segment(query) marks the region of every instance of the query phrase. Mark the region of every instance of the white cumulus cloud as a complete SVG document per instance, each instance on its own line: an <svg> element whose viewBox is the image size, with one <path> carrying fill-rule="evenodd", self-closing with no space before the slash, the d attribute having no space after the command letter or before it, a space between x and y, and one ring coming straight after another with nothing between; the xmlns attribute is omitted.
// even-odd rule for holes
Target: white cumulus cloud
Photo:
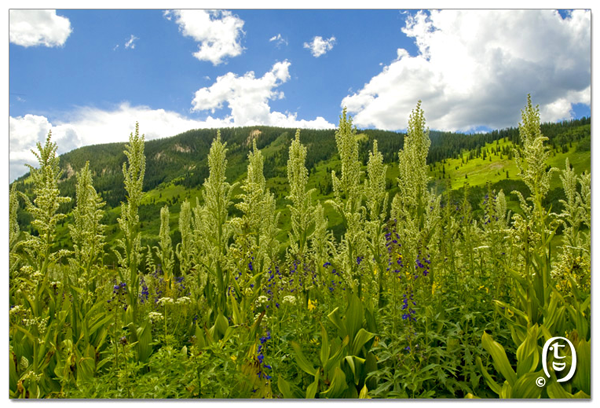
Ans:
<svg viewBox="0 0 600 408"><path fill-rule="evenodd" d="M417 13L407 17L403 32L415 41L419 55L411 56L405 49L398 49L396 58L357 92L344 98L342 102L354 116L354 123L359 126L372 126L383 129L405 129L412 109L420 99L430 128L435 129L467 131L479 126L498 128L516 125L520 119L520 111L526 102L526 95L530 93L534 102L540 105L542 121L554 121L571 118L573 103L590 104L590 70L591 28L589 11L576 10L564 19L554 10L443 10Z"/></svg>
<svg viewBox="0 0 600 408"><path fill-rule="evenodd" d="M305 120L298 120L295 113L270 111L269 101L283 98L285 93L277 91L278 87L290 79L289 68L291 64L287 61L275 63L270 71L258 79L253 71L247 72L242 77L230 72L217 78L211 86L199 89L195 94L192 104L192 111L209 111L214 114L216 110L223 108L226 103L231 113L222 120L229 121L231 126L269 125L273 126L311 128L333 128L334 126L321 117L309 121Z"/></svg>
<svg viewBox="0 0 600 408"><path fill-rule="evenodd" d="M10 42L14 44L26 47L37 46L55 47L64 45L72 30L70 20L65 17L57 15L55 10L10 10Z"/></svg>
<svg viewBox="0 0 600 408"><path fill-rule="evenodd" d="M225 58L238 56L242 53L243 48L240 42L243 32L244 21L239 18L228 11L212 10L176 10L164 12L165 17L170 20L174 17L176 22L184 36L190 37L200 44L197 52L193 54L198 60L205 61L210 61L215 66L223 63Z"/></svg>
<svg viewBox="0 0 600 408"><path fill-rule="evenodd" d="M332 49L334 45L336 40L334 36L333 36L328 39L324 39L320 36L315 36L312 41L308 43L304 43L304 48L309 49L312 55L317 58L324 54Z"/></svg>

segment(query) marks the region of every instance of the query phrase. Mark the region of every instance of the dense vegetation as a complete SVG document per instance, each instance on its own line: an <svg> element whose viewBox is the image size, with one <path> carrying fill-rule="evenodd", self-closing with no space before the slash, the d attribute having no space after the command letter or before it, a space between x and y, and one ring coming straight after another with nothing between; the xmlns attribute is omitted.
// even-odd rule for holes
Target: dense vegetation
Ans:
<svg viewBox="0 0 600 408"><path fill-rule="evenodd" d="M174 138L145 143L137 128L124 150L120 144L85 147L58 158L49 134L45 145L38 144L39 167L12 185L10 199L10 396L18 398L590 398L590 177L588 120L540 125L538 109L528 99L519 128L471 136L428 132L420 103L411 114L406 135L367 129L359 134L344 111L336 131L291 131L277 128L222 129L213 140L206 130L191 131ZM558 383L554 371L543 388L535 380L543 374L540 356L545 341L560 334L575 344L579 368L571 381ZM158 233L142 236L154 216ZM561 170L551 166L560 160Z"/></svg>

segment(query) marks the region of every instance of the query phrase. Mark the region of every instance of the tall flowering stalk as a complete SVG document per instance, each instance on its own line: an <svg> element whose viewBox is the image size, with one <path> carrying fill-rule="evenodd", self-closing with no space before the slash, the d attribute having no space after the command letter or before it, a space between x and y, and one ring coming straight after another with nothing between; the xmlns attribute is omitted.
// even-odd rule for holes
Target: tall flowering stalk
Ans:
<svg viewBox="0 0 600 408"><path fill-rule="evenodd" d="M287 165L287 171L288 181L290 188L290 193L287 198L292 201L292 205L288 205L290 212L291 226L291 230L289 234L290 243L289 250L291 257L297 259L301 258L306 254L310 237L309 232L311 228L315 223L314 212L314 207L312 203L312 195L315 189L307 190L308 178L308 170L305 165L307 152L307 148L300 143L300 131L297 129L295 138L291 143L289 150L289 159Z"/></svg>
<svg viewBox="0 0 600 408"><path fill-rule="evenodd" d="M15 274L19 267L20 262L20 258L17 253L19 240L20 240L20 228L17 219L17 213L19 208L18 193L16 188L17 184L13 183L10 190L9 199L9 260L9 267L11 283ZM11 284L11 288L15 287Z"/></svg>
<svg viewBox="0 0 600 408"><path fill-rule="evenodd" d="M359 258L364 257L366 248L364 223L365 219L365 213L363 205L364 188L361 182L362 173L358 152L358 143L356 130L352 125L352 118L347 116L347 112L344 107L335 136L338 151L341 161L341 173L339 178L333 170L332 176L334 199L326 201L341 215L346 231L341 242L340 256L336 262L339 268L345 272L344 277L347 285L357 290L360 296L362 289Z"/></svg>
<svg viewBox="0 0 600 408"><path fill-rule="evenodd" d="M138 296L139 266L143 260L138 210L143 194L143 181L145 172L144 135L139 136L139 124L136 122L135 133L131 133L125 152L128 162L123 164L123 171L125 187L127 194L127 203L121 203L121 217L117 219L119 226L125 237L117 240L117 250L115 250L119 265L119 274L122 282L129 281L129 296L130 304L133 309L133 315L136 316Z"/></svg>
<svg viewBox="0 0 600 408"><path fill-rule="evenodd" d="M186 276L191 270L193 266L193 239L194 239L192 227L192 213L189 201L185 200L181 206L179 217L179 230L181 234L181 242L177 244L175 252L179 261L180 267L180 272L182 276Z"/></svg>
<svg viewBox="0 0 600 408"><path fill-rule="evenodd" d="M171 216L167 205L161 208L160 215L161 221L159 235L159 245L154 247L154 251L161 265L163 271L166 284L169 288L173 280L174 255L170 233L169 218Z"/></svg>
<svg viewBox="0 0 600 408"><path fill-rule="evenodd" d="M290 193L287 198L293 203L288 206L290 212L291 230L289 234L289 245L287 253L288 262L294 265L295 281L297 289L305 294L302 308L308 304L308 290L317 285L317 271L320 264L315 261L315 252L310 250L309 242L315 232L316 226L315 208L312 201L313 189L307 190L309 172L305 164L307 152L307 148L300 143L300 132L298 129L290 145L287 167L288 182L290 187Z"/></svg>
<svg viewBox="0 0 600 408"><path fill-rule="evenodd" d="M417 303L417 299L423 301L432 295L434 276L427 278L423 284L416 286L417 278L419 283L431 273L430 264L432 256L428 245L440 236L436 231L440 221L440 197L427 190L430 177L428 175L427 156L431 143L425 117L420 100L410 115L403 148L398 154L399 162L399 176L397 180L399 191L392 201L391 216L394 227L392 242L397 245L398 259L389 259L393 266L396 261L395 270L399 270L397 283L405 294L414 296L421 295L410 302ZM432 283L426 288L424 283ZM388 234L393 232L388 229Z"/></svg>
<svg viewBox="0 0 600 408"><path fill-rule="evenodd" d="M97 269L102 263L102 257L104 253L105 238L104 233L105 227L101 222L104 215L102 208L105 204L94 188L88 161L77 175L76 200L76 206L73 212L73 223L69 225L70 234L73 242L74 256L70 260L72 266L80 278L80 286L87 287L91 294L94 289Z"/></svg>
<svg viewBox="0 0 600 408"><path fill-rule="evenodd" d="M426 126L426 121L420 100L410 115L403 148L399 153L399 175L397 181L400 192L394 197L392 204L391 218L397 220L397 231L400 236L401 251L404 257L404 264L411 268L415 263L419 252L424 251L434 232L433 230L438 219L439 199L429 192L427 186L430 178L426 161L430 145L429 130Z"/></svg>
<svg viewBox="0 0 600 408"><path fill-rule="evenodd" d="M274 196L267 188L263 171L264 163L264 157L256 145L256 140L253 140L253 149L248 155L249 164L247 170L247 176L241 187L244 192L238 197L242 201L234 206L244 213L230 222L235 229L236 240L238 248L248 258L247 261L253 263L252 270L253 274L262 272L264 267L274 260L278 246L276 240L278 216L275 210L276 205Z"/></svg>
<svg viewBox="0 0 600 408"><path fill-rule="evenodd" d="M409 118L407 133L404 139L404 148L398 153L399 163L399 176L397 181L400 192L394 198L392 205L392 218L405 220L414 223L414 227L420 230L425 225L424 214L429 204L427 186L429 179L426 161L431 142L429 138L429 130L426 126L426 122L420 100Z"/></svg>
<svg viewBox="0 0 600 408"><path fill-rule="evenodd" d="M366 205L368 212L368 221L366 227L368 231L368 246L372 261L377 285L376 293L379 307L382 301L381 297L383 290L383 271L386 266L387 254L383 229L385 221L387 217L387 211L389 195L386 191L386 181L387 165L383 165L383 156L378 150L378 144L376 139L373 143L373 150L369 154L369 160L367 164L367 173L368 177L365 181Z"/></svg>
<svg viewBox="0 0 600 408"><path fill-rule="evenodd" d="M58 182L62 173L59 169L59 159L56 154L57 145L51 141L50 131L43 146L38 141L37 146L38 152L31 150L39 161L39 169L29 165L35 198L32 202L26 195L21 193L26 209L33 218L31 224L38 234L34 235L26 232L22 243L23 253L23 263L17 281L12 282L15 286L11 303L24 306L29 317L13 323L10 328L12 357L26 362L20 373L13 372L12 377L28 387L30 397L39 398L44 395L44 387L39 386L43 378L47 383L54 377L54 371L50 377L48 365L55 353L55 347L49 343L59 344L62 339L60 330L55 329L64 322L64 314L60 309L61 301L49 279L57 275L53 268L69 251L55 249L56 225L66 217L58 211L61 204L70 202L70 198L60 196ZM9 237L16 241L17 228L13 225Z"/></svg>
<svg viewBox="0 0 600 408"><path fill-rule="evenodd" d="M566 199L561 201L563 209L559 216L559 221L563 226L563 244L560 248L558 262L553 271L553 276L557 281L557 286L563 294L569 292L569 286L574 283L581 290L589 290L591 275L590 233L591 229L591 175L586 172L578 177L567 159L565 165L565 170L562 171L561 178Z"/></svg>
<svg viewBox="0 0 600 408"><path fill-rule="evenodd" d="M519 285L514 286L514 291L528 293L526 297L522 297L519 306L527 315L527 319L520 319L523 326L543 321L544 309L548 307L552 295L551 282L552 261L550 244L558 226L553 217L543 206L543 201L550 188L551 177L556 168L548 168L547 162L550 156L549 148L543 143L548 139L541 134L539 106L532 106L531 96L528 95L526 107L522 111L522 120L519 125L520 147L514 150L515 162L519 170L519 175L532 193L526 200L519 191L512 192L518 196L523 214L514 214L511 232L512 244L518 250L514 261L507 269L520 276Z"/></svg>
<svg viewBox="0 0 600 408"><path fill-rule="evenodd" d="M509 228L510 212L507 208L506 198L502 189L500 192L489 191L484 198L483 206L484 208L484 217L482 221L482 242L481 253L484 258L487 271L489 271L492 279L492 286L495 291L495 298L500 299L507 294L507 283L506 276L503 272L510 257L510 247L506 239L509 233Z"/></svg>
<svg viewBox="0 0 600 408"><path fill-rule="evenodd" d="M229 271L226 267L226 258L229 240L233 233L233 229L228 215L229 209L232 204L232 193L237 184L232 185L227 182L225 173L227 164L226 155L227 151L226 144L221 141L220 131L212 143L208 157L209 171L209 177L205 180L203 194L204 203L203 207L197 206L195 213L195 237L198 244L196 262L207 274L208 279L207 284L208 300L213 301L215 309L223 313L225 312L230 275ZM199 271L198 278L202 280L202 271Z"/></svg>
<svg viewBox="0 0 600 408"><path fill-rule="evenodd" d="M25 202L26 209L33 217L31 224L38 232L36 236L26 233L23 245L25 256L28 263L27 271L30 279L33 278L36 282L40 277L44 285L48 283L50 267L70 252L64 250L54 251L56 227L66 216L58 211L61 204L71 202L71 197L61 197L58 187L58 182L62 174L59 168L59 159L56 154L57 148L56 143L51 142L51 132L49 132L44 147L38 141L37 146L38 152L31 150L41 166L37 169L29 165L31 176L34 186L35 199L32 203L27 196L21 192L21 196ZM44 286L40 285L40 289Z"/></svg>

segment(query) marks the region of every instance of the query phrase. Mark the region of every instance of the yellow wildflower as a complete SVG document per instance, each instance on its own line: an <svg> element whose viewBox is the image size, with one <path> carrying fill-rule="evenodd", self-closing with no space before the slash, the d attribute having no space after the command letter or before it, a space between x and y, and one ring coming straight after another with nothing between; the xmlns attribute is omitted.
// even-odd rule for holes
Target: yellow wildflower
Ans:
<svg viewBox="0 0 600 408"><path fill-rule="evenodd" d="M317 300L313 301L309 299L308 302L308 310L311 311L315 309L317 304Z"/></svg>

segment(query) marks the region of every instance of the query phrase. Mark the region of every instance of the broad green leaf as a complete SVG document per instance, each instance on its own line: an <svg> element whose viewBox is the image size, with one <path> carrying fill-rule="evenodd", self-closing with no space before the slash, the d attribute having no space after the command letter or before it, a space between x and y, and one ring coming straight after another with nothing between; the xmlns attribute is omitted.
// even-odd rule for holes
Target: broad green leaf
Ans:
<svg viewBox="0 0 600 408"><path fill-rule="evenodd" d="M278 389L282 394L284 398L293 399L299 398L303 396L300 390L295 385L288 383L280 374L278 377Z"/></svg>
<svg viewBox="0 0 600 408"><path fill-rule="evenodd" d="M344 359L344 360L348 365L354 377L356 378L356 370L353 358L353 356L346 356Z"/></svg>
<svg viewBox="0 0 600 408"><path fill-rule="evenodd" d="M317 375L315 377L315 381L308 386L306 393L306 399L313 399L315 396L318 390L319 380L319 376L317 371Z"/></svg>
<svg viewBox="0 0 600 408"><path fill-rule="evenodd" d="M352 294L349 299L349 303L348 307L346 311L346 325L347 333L352 341L361 327L363 322L364 315L362 303L356 294Z"/></svg>
<svg viewBox="0 0 600 408"><path fill-rule="evenodd" d="M205 347L206 347L206 341L204 337L203 331L198 325L196 321L195 326L195 332L196 342L197 346L201 349Z"/></svg>
<svg viewBox="0 0 600 408"><path fill-rule="evenodd" d="M329 320L335 325L338 330L338 334L342 337L346 337L346 327L342 321L340 316L339 315L339 308L335 308L328 316Z"/></svg>
<svg viewBox="0 0 600 408"><path fill-rule="evenodd" d="M500 398L503 399L511 399L512 397L512 388L508 381L505 381L502 386L502 388L500 394Z"/></svg>
<svg viewBox="0 0 600 408"><path fill-rule="evenodd" d="M483 365L480 357L477 357L476 360L477 365L484 378L485 379L487 384L493 392L499 395L501 394L501 391L502 387L494 381Z"/></svg>
<svg viewBox="0 0 600 408"><path fill-rule="evenodd" d="M148 362L153 349L151 345L152 339L151 326L147 320L141 326L136 329L138 342L136 347L138 356L138 361L144 363Z"/></svg>
<svg viewBox="0 0 600 408"><path fill-rule="evenodd" d="M298 343L292 341L292 346L295 352L295 358L297 363L300 368L311 376L315 376L316 370L308 360L307 360L302 352L301 347Z"/></svg>
<svg viewBox="0 0 600 408"><path fill-rule="evenodd" d="M491 336L484 332L482 338L482 342L483 346L486 350L492 357L494 365L496 368L504 377L509 383L512 387L516 383L517 377L506 355L504 348L498 343L493 340Z"/></svg>
<svg viewBox="0 0 600 408"><path fill-rule="evenodd" d="M321 326L321 345L320 358L322 366L325 366L329 357L330 353L330 349L329 344L327 332L324 326L322 324Z"/></svg>
<svg viewBox="0 0 600 408"><path fill-rule="evenodd" d="M551 381L550 383L546 385L546 390L549 397L553 399L570 399L574 397L571 393L567 392L559 383L555 381Z"/></svg>
<svg viewBox="0 0 600 408"><path fill-rule="evenodd" d="M572 384L578 389L589 395L591 394L591 342L583 339L576 345L577 359L577 369Z"/></svg>
<svg viewBox="0 0 600 408"><path fill-rule="evenodd" d="M11 351L9 358L9 388L12 392L16 392L17 388L17 383L19 379L16 369L14 358L16 358L12 352Z"/></svg>
<svg viewBox="0 0 600 408"><path fill-rule="evenodd" d="M320 393L320 395L324 396L328 398L337 398L341 396L344 391L348 388L346 381L346 377L343 371L339 367L335 367L334 374L329 387L326 391Z"/></svg>
<svg viewBox="0 0 600 408"><path fill-rule="evenodd" d="M588 394L582 391L580 391L573 395L573 398L580 399L591 399L591 396Z"/></svg>
<svg viewBox="0 0 600 408"><path fill-rule="evenodd" d="M354 355L358 355L365 343L372 339L375 335L372 333L366 331L365 329L361 328L356 335L352 344L351 349L351 353Z"/></svg>
<svg viewBox="0 0 600 408"><path fill-rule="evenodd" d="M233 296L230 296L232 306L233 318L233 322L236 326L242 323L238 303L234 294Z"/></svg>
<svg viewBox="0 0 600 408"><path fill-rule="evenodd" d="M326 373L333 369L336 364L343 358L344 354L344 349L348 343L349 341L349 336L346 336L338 349L335 354L331 357L329 359L326 364L324 368Z"/></svg>
<svg viewBox="0 0 600 408"><path fill-rule="evenodd" d="M535 371L539 362L540 351L537 342L539 331L537 324L529 328L528 334L524 342L519 347L517 350L517 375L519 378L528 373Z"/></svg>
<svg viewBox="0 0 600 408"><path fill-rule="evenodd" d="M543 375L543 372L530 372L521 376L520 376L514 386L513 386L511 398L528 399L533 399L540 398L542 390L542 388L537 385L536 380L539 376Z"/></svg>
<svg viewBox="0 0 600 408"><path fill-rule="evenodd" d="M214 327L216 328L215 333L212 335L216 338L222 338L225 334L229 326L227 319L222 315L224 314L219 314L216 319Z"/></svg>

